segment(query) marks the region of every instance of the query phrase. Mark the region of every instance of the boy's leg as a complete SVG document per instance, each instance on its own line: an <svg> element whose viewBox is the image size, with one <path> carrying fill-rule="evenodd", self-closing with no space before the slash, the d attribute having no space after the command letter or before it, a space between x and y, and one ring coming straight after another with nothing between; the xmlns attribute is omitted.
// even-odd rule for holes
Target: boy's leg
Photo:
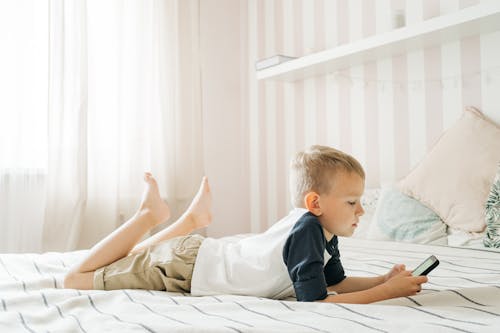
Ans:
<svg viewBox="0 0 500 333"><path fill-rule="evenodd" d="M135 246L130 253L137 253L142 251L146 248L166 240L179 236L187 235L196 230L208 226L211 222L211 193L207 178L203 177L200 187L187 210L177 221Z"/></svg>
<svg viewBox="0 0 500 333"><path fill-rule="evenodd" d="M144 178L146 186L140 206L136 214L117 229L109 235L93 246L89 253L83 261L72 268L71 271L81 273L94 271L99 268L109 264L127 255L132 248L142 237L148 231L158 224L163 222L168 219L170 215L170 211L167 204L161 199L156 181L150 173L145 173Z"/></svg>
<svg viewBox="0 0 500 333"><path fill-rule="evenodd" d="M93 275L95 270L120 259L126 256L145 233L155 226L168 218L170 213L167 205L161 199L156 182L150 173L146 173L145 178L147 185L138 213L116 230L93 247L84 261L72 268L65 278L64 284L65 288L92 289L93 285ZM196 229L207 226L211 221L211 215L210 211L211 197L207 179L205 177L196 196L188 209L179 220L170 226L136 246L131 252L136 253L143 250L147 247L168 239L178 236L186 235Z"/></svg>

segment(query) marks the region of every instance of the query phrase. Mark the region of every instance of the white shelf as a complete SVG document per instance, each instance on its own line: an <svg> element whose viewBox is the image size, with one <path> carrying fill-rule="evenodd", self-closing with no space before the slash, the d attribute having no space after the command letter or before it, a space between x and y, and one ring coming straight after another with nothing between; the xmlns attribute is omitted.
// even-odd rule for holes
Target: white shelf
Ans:
<svg viewBox="0 0 500 333"><path fill-rule="evenodd" d="M427 20L421 23L405 27L316 53L304 56L272 67L257 71L257 80L263 80L295 81L318 75L322 75L360 64L406 53L413 50L426 48L482 33L488 33L500 30L500 1L492 1L490 2L465 8L456 12Z"/></svg>

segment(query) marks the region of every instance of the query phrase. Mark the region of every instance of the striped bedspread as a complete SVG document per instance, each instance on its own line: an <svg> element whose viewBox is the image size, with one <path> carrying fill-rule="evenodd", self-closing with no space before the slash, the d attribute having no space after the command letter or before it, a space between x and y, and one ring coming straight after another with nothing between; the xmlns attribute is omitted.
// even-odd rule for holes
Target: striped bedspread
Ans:
<svg viewBox="0 0 500 333"><path fill-rule="evenodd" d="M69 266L81 257L83 252L32 254L0 254L0 332L102 332L106 331L131 332L354 332L500 332L500 253L482 250L370 241L355 239L340 239L340 247L343 264L348 275L369 276L385 273L396 263L405 263L408 268L413 268L432 253L442 262L429 276L430 280L418 296L395 299L368 305L301 303L292 299L280 301L252 297L223 295L212 297L191 297L187 295L154 291L130 290L110 291L81 291L61 288L62 277Z"/></svg>

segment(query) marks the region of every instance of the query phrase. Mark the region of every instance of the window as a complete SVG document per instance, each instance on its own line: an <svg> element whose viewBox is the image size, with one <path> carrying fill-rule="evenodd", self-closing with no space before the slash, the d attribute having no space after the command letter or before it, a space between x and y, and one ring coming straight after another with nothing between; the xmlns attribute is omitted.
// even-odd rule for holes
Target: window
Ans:
<svg viewBox="0 0 500 333"><path fill-rule="evenodd" d="M15 1L0 1L0 39L1 43L0 64L0 172L23 169L46 170L47 164L48 60L48 44L49 40L48 19L48 1L32 0L17 0Z"/></svg>

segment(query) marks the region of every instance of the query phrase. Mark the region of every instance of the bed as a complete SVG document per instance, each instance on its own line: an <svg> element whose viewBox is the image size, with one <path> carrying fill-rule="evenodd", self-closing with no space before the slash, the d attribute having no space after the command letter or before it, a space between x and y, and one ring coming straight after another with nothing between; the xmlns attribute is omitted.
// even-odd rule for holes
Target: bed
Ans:
<svg viewBox="0 0 500 333"><path fill-rule="evenodd" d="M87 291L62 289L62 278L68 267L83 255L84 251L61 253L29 254L0 254L0 332L98 332L109 331L132 332L357 332L500 332L500 252L492 250L401 243L350 238L341 238L339 243L344 266L348 275L359 276L371 276L387 272L394 263L405 263L408 268L415 267L430 254L436 255L442 263L429 276L430 280L418 295L365 305L304 303L293 300L273 300L245 296L223 295L204 297L195 297L185 294L138 290L102 291Z"/></svg>
<svg viewBox="0 0 500 333"><path fill-rule="evenodd" d="M89 291L62 289L62 279L69 267L85 255L85 251L36 254L0 254L0 332L99 332L108 331L131 332L423 332L500 332L500 249L483 247L487 243L500 247L500 172L499 159L500 129L480 116L477 110L468 108L455 127L448 129L435 146L398 186L367 190L361 199L366 211L353 238L339 238L341 257L346 274L352 276L374 276L386 273L395 263L403 263L411 270L433 253L442 262L429 276L429 280L418 295L388 300L368 305L308 303L298 302L294 299L279 300L233 295L195 297L185 294L141 290ZM464 150L463 135L465 127L475 134L465 139L472 148ZM482 155L486 147L492 150ZM492 174L497 173L492 185ZM466 150L468 159L462 158Z"/></svg>

